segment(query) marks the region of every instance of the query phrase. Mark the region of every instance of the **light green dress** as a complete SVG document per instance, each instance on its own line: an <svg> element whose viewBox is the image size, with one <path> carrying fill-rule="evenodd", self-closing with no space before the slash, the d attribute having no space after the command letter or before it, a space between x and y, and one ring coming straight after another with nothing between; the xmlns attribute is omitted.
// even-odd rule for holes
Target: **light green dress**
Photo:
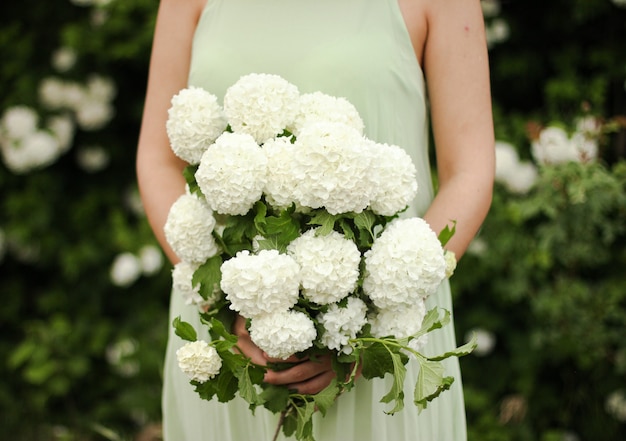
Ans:
<svg viewBox="0 0 626 441"><path fill-rule="evenodd" d="M374 140L404 147L410 154L418 170L419 195L407 214L418 215L425 211L433 197L428 159L427 136L427 110L423 74L414 54L406 27L396 0L209 0L195 33L189 84L202 87L222 98L226 89L241 76L252 72L279 74L305 92L321 91L331 95L345 97L357 107L365 123L366 135ZM406 380L405 409L391 417L383 412L390 407L378 401L389 389L389 379L368 381L361 379L353 390L342 395L323 419L317 414L314 421L316 441L418 441L458 441L466 439L465 416L461 382L457 358L445 362L446 374L457 378L451 389L445 392L419 415L411 400L418 369L416 363L410 363ZM163 404L165 441L270 441L276 426L278 416L258 408L253 416L244 400L238 399L225 404L200 400L177 365L175 352L183 343L171 330L165 365ZM455 348L454 328L449 325L430 335L426 352L436 354ZM171 318L179 316L199 328L198 315L194 307L185 307L180 296L173 292L171 304ZM451 298L448 283L444 284L428 303L451 310Z"/></svg>

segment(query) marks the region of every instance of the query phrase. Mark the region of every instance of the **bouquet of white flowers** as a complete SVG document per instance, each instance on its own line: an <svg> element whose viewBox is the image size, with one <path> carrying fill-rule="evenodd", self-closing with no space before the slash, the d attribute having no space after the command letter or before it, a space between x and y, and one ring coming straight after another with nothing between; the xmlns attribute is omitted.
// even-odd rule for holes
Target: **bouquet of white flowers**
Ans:
<svg viewBox="0 0 626 441"><path fill-rule="evenodd" d="M180 366L203 399L227 402L238 394L254 407L261 406L282 414L280 426L287 436L312 440L312 415L317 408L323 415L340 393L353 387L358 370L365 379L394 375L392 390L380 400L392 404L389 414L403 409L403 385L407 363L411 357L421 366L415 390L415 403L420 410L452 384L453 377L444 377L441 359L470 353L474 342L437 357L427 357L420 352L427 333L444 325L449 319L448 311L426 310L425 301L454 269L455 259L442 248L455 229L446 228L438 237L422 218L398 218L417 193L416 169L407 153L398 146L377 143L363 136L363 123L355 107L345 99L319 93L301 94L295 86L277 75L249 74L227 89L222 107L215 96L200 88L190 87L179 92L173 99L166 128L174 154L191 164L184 170L189 190L172 205L165 227L166 240L181 260L173 270L173 285L189 304L195 304L212 341L197 340L197 330L178 318L174 323L178 336L189 341L177 353ZM332 353L337 379L317 395L306 395L262 382L266 367L255 364L237 349L237 337L230 332L235 312L246 318L252 341L272 358L287 359L293 355L314 357L322 353Z"/></svg>

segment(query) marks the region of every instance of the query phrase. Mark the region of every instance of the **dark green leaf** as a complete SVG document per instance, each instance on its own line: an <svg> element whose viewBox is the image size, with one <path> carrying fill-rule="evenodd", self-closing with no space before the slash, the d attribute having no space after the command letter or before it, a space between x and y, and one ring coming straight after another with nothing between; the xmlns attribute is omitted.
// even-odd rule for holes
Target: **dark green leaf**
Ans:
<svg viewBox="0 0 626 441"><path fill-rule="evenodd" d="M313 396L314 402L321 414L325 415L327 410L334 404L337 397L339 393L339 390L336 379L334 379L328 386L318 393Z"/></svg>
<svg viewBox="0 0 626 441"><path fill-rule="evenodd" d="M269 410L274 413L278 413L284 411L288 405L290 392L286 387L282 386L278 386L266 384L265 383L263 392L261 393L261 397L264 402L264 406Z"/></svg>
<svg viewBox="0 0 626 441"><path fill-rule="evenodd" d="M399 354L392 354L393 368L393 383L391 388L389 391L380 401L384 403L395 401L393 409L384 413L393 414L403 409L404 405L404 384L406 373L406 368Z"/></svg>
<svg viewBox="0 0 626 441"><path fill-rule="evenodd" d="M181 320L180 316L174 319L173 325L175 329L175 334L181 338L181 339L193 342L197 340L197 335L196 331L193 326L188 323Z"/></svg>
<svg viewBox="0 0 626 441"><path fill-rule="evenodd" d="M222 258L219 254L210 258L203 264L197 268L193 275L192 282L193 286L200 285L199 293L205 300L209 298L213 295L215 289L218 289L221 281L221 272Z"/></svg>

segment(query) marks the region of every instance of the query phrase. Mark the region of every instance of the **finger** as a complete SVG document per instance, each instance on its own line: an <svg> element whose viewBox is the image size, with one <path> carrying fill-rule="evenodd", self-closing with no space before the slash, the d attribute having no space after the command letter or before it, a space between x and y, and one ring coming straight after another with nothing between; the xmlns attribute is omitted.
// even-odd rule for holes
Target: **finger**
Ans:
<svg viewBox="0 0 626 441"><path fill-rule="evenodd" d="M299 393L304 394L315 394L319 392L328 386L335 377L337 375L332 371L326 371L304 382L287 384L287 388L291 390L295 390Z"/></svg>
<svg viewBox="0 0 626 441"><path fill-rule="evenodd" d="M269 370L265 376L265 381L272 384L281 385L296 384L304 382L325 372L332 371L331 361L330 357L324 357L314 361L310 360L304 361L289 368L282 370Z"/></svg>

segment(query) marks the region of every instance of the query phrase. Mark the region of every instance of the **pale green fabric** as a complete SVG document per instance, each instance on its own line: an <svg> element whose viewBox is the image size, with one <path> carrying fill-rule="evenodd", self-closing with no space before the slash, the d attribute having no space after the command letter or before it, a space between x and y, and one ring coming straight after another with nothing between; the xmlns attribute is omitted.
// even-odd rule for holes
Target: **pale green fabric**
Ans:
<svg viewBox="0 0 626 441"><path fill-rule="evenodd" d="M431 177L429 172L427 140L427 109L423 76L415 56L396 0L209 0L195 34L189 83L207 89L222 99L226 89L241 76L252 72L279 74L297 86L301 92L321 91L332 95L345 97L356 106L365 122L367 136L377 141L400 145L409 152L418 169L419 195L407 214L414 215L422 214L432 199ZM361 379L353 390L341 396L325 417L315 416L315 434L317 441L461 441L466 439L465 416L458 360L446 361L446 374L457 378L451 389L445 392L419 415L412 401L412 391L417 375L417 363L410 362L406 380L405 409L391 417L384 413L388 406L378 402L389 389L389 379L369 381ZM170 331L165 367L163 403L165 441L270 441L277 423L276 416L261 408L253 416L246 403L239 399L225 404L199 400L177 365L175 352L182 342ZM427 352L437 354L455 347L454 328L449 325L430 335ZM171 318L179 316L199 328L198 315L193 307L184 306L180 295L172 293ZM429 299L429 304L452 310L449 286L444 283L437 295Z"/></svg>

